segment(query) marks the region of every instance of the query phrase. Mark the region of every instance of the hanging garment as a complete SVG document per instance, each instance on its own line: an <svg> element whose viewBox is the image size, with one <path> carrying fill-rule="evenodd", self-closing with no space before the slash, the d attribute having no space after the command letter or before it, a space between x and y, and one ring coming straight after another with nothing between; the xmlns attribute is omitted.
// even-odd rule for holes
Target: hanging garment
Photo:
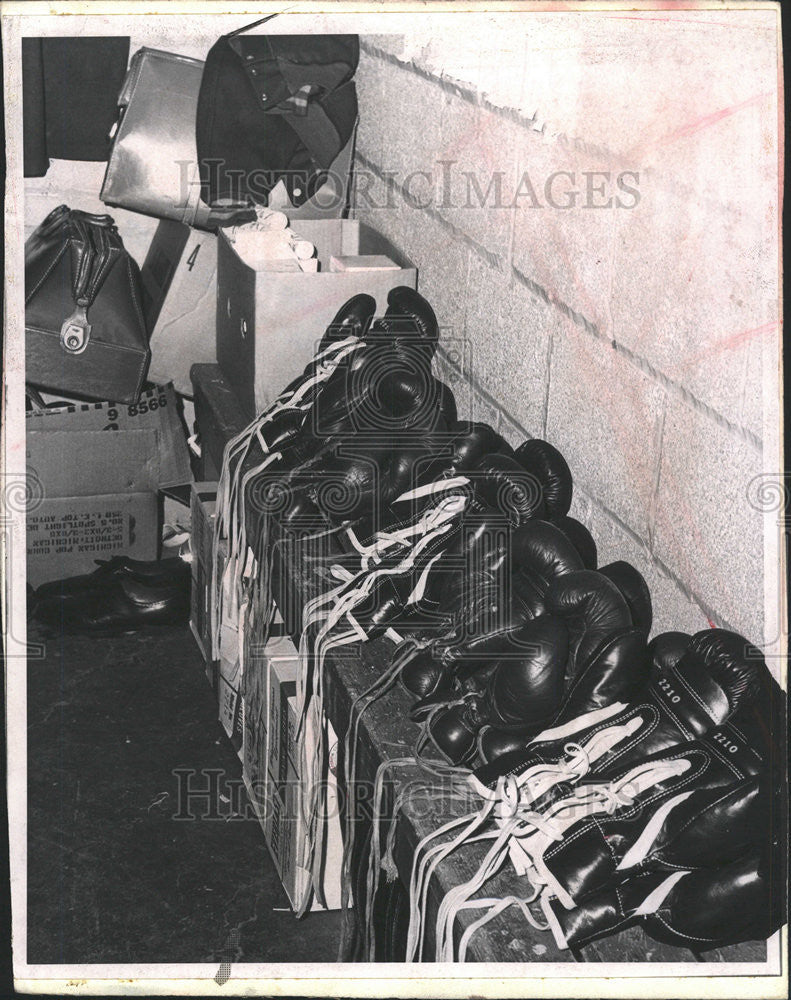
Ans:
<svg viewBox="0 0 791 1000"><path fill-rule="evenodd" d="M309 199L322 183L334 159L350 139L357 119L357 99L353 78L359 59L359 43L357 35L258 35L241 37L253 24L219 39L207 55L198 103L196 134L203 200L211 206L221 200L266 202L270 191L282 176L292 204L297 207Z"/></svg>
<svg viewBox="0 0 791 1000"><path fill-rule="evenodd" d="M102 161L108 158L111 146L109 133L116 119L116 97L125 76L129 54L130 38L117 37L22 38L24 177L45 176L51 159Z"/></svg>

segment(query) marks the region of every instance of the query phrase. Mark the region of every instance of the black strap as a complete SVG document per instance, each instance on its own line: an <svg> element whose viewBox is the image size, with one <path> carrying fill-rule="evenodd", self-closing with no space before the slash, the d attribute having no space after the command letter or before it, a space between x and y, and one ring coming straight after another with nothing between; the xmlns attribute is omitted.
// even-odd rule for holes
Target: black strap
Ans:
<svg viewBox="0 0 791 1000"><path fill-rule="evenodd" d="M276 12L237 29L224 37L230 38L250 30L270 20L279 15L280 12Z"/></svg>
<svg viewBox="0 0 791 1000"><path fill-rule="evenodd" d="M233 204L227 205L215 204L210 207L201 202L198 207L194 224L200 228L211 231L221 228L240 225L255 221L256 217L255 209L248 205Z"/></svg>
<svg viewBox="0 0 791 1000"><path fill-rule="evenodd" d="M296 133L318 166L323 169L327 169L345 144L341 121L336 121L335 114L342 119L346 103L356 105L356 89L354 80L350 80L325 96L324 101L310 101L305 115L283 114L285 119Z"/></svg>

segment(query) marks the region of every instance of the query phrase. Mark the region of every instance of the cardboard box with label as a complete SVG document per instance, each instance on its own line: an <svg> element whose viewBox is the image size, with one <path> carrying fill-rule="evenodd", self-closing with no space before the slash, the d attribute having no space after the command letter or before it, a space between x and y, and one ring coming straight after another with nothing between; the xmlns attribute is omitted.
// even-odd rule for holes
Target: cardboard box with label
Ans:
<svg viewBox="0 0 791 1000"><path fill-rule="evenodd" d="M191 396L190 367L193 363L216 363L216 283L217 239L216 234L194 229L177 221L162 220L157 227L141 270L143 306L147 327L151 332L150 340L151 358L149 376L153 381L172 380L178 392Z"/></svg>
<svg viewBox="0 0 791 1000"><path fill-rule="evenodd" d="M26 437L28 486L32 497L27 514L27 582L36 587L47 582L93 572L97 561L125 555L142 560L158 559L160 540L159 507L157 488L161 478L160 459L160 435L156 429L136 429L115 433L96 430L29 429Z"/></svg>
<svg viewBox="0 0 791 1000"><path fill-rule="evenodd" d="M151 360L148 377L153 381L172 380L178 392L191 395L190 367L193 363L216 363L216 305L217 237L215 233L193 228L179 221L162 219L156 229L141 269L144 314L150 335ZM281 178L269 194L268 207L282 211L298 226L299 219L339 219L347 204L354 134L330 167L325 181L312 197L296 209L291 203Z"/></svg>
<svg viewBox="0 0 791 1000"><path fill-rule="evenodd" d="M298 651L289 637L280 636L270 640L259 659L247 662L243 678L244 732L243 773L246 786L259 816L270 851L292 906L296 904L309 873L300 865L306 835L298 809L300 771L297 739L296 687L299 665ZM328 909L340 909L340 877L343 852L336 777L332 770L327 775L326 829L324 863L324 894ZM332 725L328 723L330 751L338 744ZM314 899L313 909L323 909Z"/></svg>
<svg viewBox="0 0 791 1000"><path fill-rule="evenodd" d="M239 256L227 235L219 233L217 252L217 360L250 419L268 405L303 369L313 356L325 330L343 304L354 295L365 292L375 298L379 316L386 311L388 291L400 285L416 288L417 274L415 267L377 231L355 220L327 219L298 219L293 227L300 237L314 244L318 255L318 273L260 271ZM368 269L332 270L332 257L387 257L397 266Z"/></svg>
<svg viewBox="0 0 791 1000"><path fill-rule="evenodd" d="M97 402L89 403L70 401L59 405L55 403L42 410L27 412L26 417L26 432L51 431L103 431L122 435L131 430L150 430L156 432L158 444L158 477L156 485L161 490L186 485L193 479L185 430L180 411L180 404L172 382L167 382L143 390L137 404L120 404L112 402ZM124 437L119 437L116 446L120 452L125 448ZM109 468L105 474L108 484L112 482L112 472Z"/></svg>

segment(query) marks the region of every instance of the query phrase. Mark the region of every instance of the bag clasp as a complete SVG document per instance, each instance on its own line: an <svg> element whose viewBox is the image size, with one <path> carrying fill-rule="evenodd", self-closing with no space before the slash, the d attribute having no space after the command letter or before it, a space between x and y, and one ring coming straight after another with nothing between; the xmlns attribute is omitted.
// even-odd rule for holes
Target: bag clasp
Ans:
<svg viewBox="0 0 791 1000"><path fill-rule="evenodd" d="M87 319L86 305L78 304L72 314L63 322L60 333L60 340L62 348L69 354L77 355L85 351L90 339L91 325Z"/></svg>

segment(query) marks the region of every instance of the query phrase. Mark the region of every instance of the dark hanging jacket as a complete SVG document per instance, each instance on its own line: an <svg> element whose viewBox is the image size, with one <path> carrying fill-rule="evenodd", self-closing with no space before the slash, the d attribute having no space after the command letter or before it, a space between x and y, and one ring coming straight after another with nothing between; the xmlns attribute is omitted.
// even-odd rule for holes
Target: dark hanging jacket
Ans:
<svg viewBox="0 0 791 1000"><path fill-rule="evenodd" d="M221 37L207 55L200 91L196 123L196 136L203 200L211 206L221 200L267 202L269 191L282 176L293 205L297 206L307 200L321 185L332 162L351 137L357 117L357 99L353 78L359 60L359 44L357 35L242 35L238 32Z"/></svg>

